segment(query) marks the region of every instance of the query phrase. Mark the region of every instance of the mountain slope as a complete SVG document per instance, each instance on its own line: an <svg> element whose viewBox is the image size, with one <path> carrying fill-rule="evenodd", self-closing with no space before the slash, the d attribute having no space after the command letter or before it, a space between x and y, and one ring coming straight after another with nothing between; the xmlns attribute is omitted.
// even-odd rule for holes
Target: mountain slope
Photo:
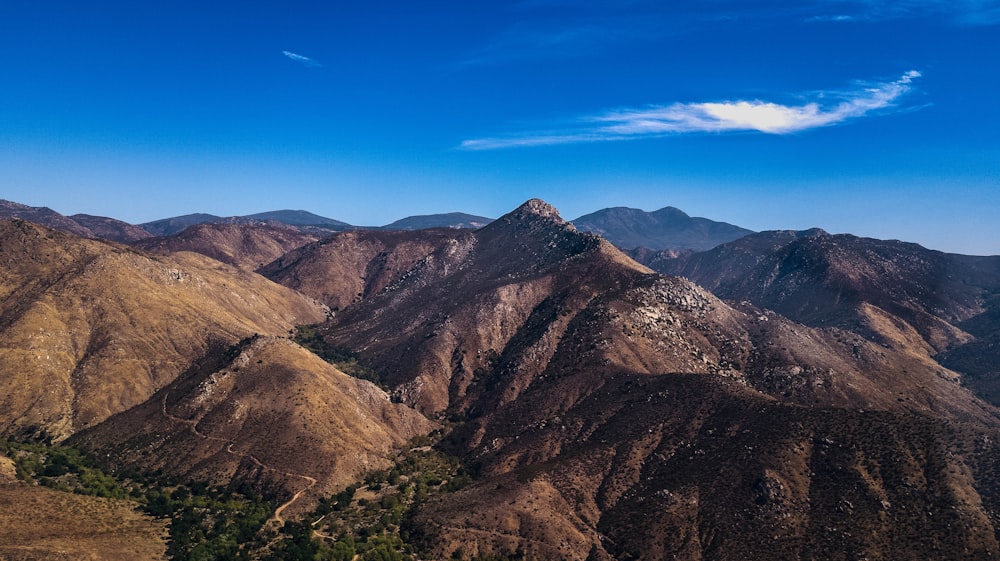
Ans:
<svg viewBox="0 0 1000 561"><path fill-rule="evenodd" d="M78 495L21 482L15 479L13 462L0 454L0 537L0 559L7 561L28 561L38 559L55 561L87 559L103 561L161 561L166 559L165 522L136 512L135 502Z"/></svg>
<svg viewBox="0 0 1000 561"><path fill-rule="evenodd" d="M125 243L149 237L149 233L140 228L116 219L82 214L78 214L68 217L46 207L33 207L0 199L0 219L19 219L31 221L52 228L84 237L103 239Z"/></svg>
<svg viewBox="0 0 1000 561"><path fill-rule="evenodd" d="M289 252L258 270L265 277L317 299L333 309L338 310L379 292L432 253L467 234L451 229L435 229L410 232L394 231L359 230L338 233Z"/></svg>
<svg viewBox="0 0 1000 561"><path fill-rule="evenodd" d="M162 471L174 476L223 484L246 484L286 501L299 491L307 491L303 504L333 493L373 470L387 468L391 451L417 435L428 433L435 426L414 410L391 402L386 394L369 382L350 377L286 338L254 337L228 348L216 348L146 402L73 437L69 442L89 451L116 470Z"/></svg>
<svg viewBox="0 0 1000 561"><path fill-rule="evenodd" d="M83 214L75 214L68 217L73 221L88 229L91 233L90 237L123 243L129 243L149 238L151 234L139 227L122 221L110 218Z"/></svg>
<svg viewBox="0 0 1000 561"><path fill-rule="evenodd" d="M292 228L259 225L213 224L199 224L187 228L174 235L144 239L131 245L156 254L166 254L182 251L190 251L202 254L233 266L250 271L257 269L290 251L317 239L316 235L301 232Z"/></svg>
<svg viewBox="0 0 1000 561"><path fill-rule="evenodd" d="M60 439L142 402L188 367L191 361L203 355L212 341L235 342L254 333L284 334L296 324L319 321L326 314L320 305L254 274L242 272L198 254L186 253L156 258L127 247L77 237L24 221L0 221L0 356L0 433L46 433Z"/></svg>
<svg viewBox="0 0 1000 561"><path fill-rule="evenodd" d="M667 207L651 212L623 207L613 207L576 218L572 222L579 230L598 234L622 249L629 250L641 247L656 250L679 250L683 249L706 250L723 243L735 240L754 232L734 225L702 218L692 218L679 209Z"/></svg>
<svg viewBox="0 0 1000 561"><path fill-rule="evenodd" d="M838 326L853 331L884 345L939 357L944 364L984 380L994 377L989 366L996 354L995 343L1000 337L1000 322L989 319L997 308L995 295L1000 293L1000 257L976 257L941 253L906 243L828 234L819 230L803 232L771 232L756 234L706 252L660 260L653 265L662 272L686 276L725 299L750 301L812 326Z"/></svg>

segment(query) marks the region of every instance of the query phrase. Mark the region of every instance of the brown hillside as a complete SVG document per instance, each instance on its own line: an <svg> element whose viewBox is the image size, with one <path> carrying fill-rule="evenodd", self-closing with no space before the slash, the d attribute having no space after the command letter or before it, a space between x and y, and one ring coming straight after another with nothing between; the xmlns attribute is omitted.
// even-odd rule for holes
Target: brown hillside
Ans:
<svg viewBox="0 0 1000 561"><path fill-rule="evenodd" d="M274 281L299 291L319 300L333 309L338 310L377 293L439 248L469 237L467 232L441 228L414 232L397 231L359 230L339 233L292 251L259 269L260 273Z"/></svg>
<svg viewBox="0 0 1000 561"><path fill-rule="evenodd" d="M320 305L252 273L242 272L192 252L154 258L130 248L77 237L22 221L0 221L0 434L47 432L58 439L142 402L183 372L193 360L204 355L212 341L232 343L252 334L285 334L296 324L314 322L325 316Z"/></svg>
<svg viewBox="0 0 1000 561"><path fill-rule="evenodd" d="M0 457L0 561L27 561L40 560L67 561L84 559L98 561L158 561L166 559L166 523L138 513L131 502L78 495L27 484L5 478L6 465L13 469L9 458Z"/></svg>
<svg viewBox="0 0 1000 561"><path fill-rule="evenodd" d="M137 226L112 218L82 214L75 214L68 217L78 224L88 229L91 233L90 237L123 243L130 243L152 237L152 234Z"/></svg>
<svg viewBox="0 0 1000 561"><path fill-rule="evenodd" d="M149 252L162 255L182 251L189 251L199 253L245 270L252 271L274 260L290 251L317 239L316 235L304 233L289 227L241 224L197 224L173 235L142 240L133 245Z"/></svg>
<svg viewBox="0 0 1000 561"><path fill-rule="evenodd" d="M997 556L997 514L996 428L959 426L926 416L842 408L807 408L764 397L734 379L713 375L622 375L602 378L602 384L569 405L536 416L529 413L560 395L556 388L535 387L522 397L522 406L496 412L469 453L481 466L480 482L456 494L439 497L421 508L416 521L424 543L443 559L460 547L467 555L524 553L533 558L588 559L782 560L791 559L985 559Z"/></svg>
<svg viewBox="0 0 1000 561"><path fill-rule="evenodd" d="M954 255L926 249L914 244L841 235L829 235L819 229L803 232L766 232L749 236L702 253L657 261L657 269L664 273L682 275L709 289L722 298L737 301L748 300L798 321L815 326L836 326L858 332L888 344L912 331L924 340L930 355L967 342L972 338L957 325L983 312L987 298L1000 290L1000 258ZM880 319L883 315L891 319L887 322Z"/></svg>
<svg viewBox="0 0 1000 561"><path fill-rule="evenodd" d="M296 503L298 507L339 490L369 471L389 467L391 452L413 437L431 432L435 425L405 405L391 403L387 394L371 383L348 376L286 338L257 337L227 349L216 349L146 402L73 437L70 442L89 451L116 470L162 471L168 474L218 483L241 482L256 486L271 495L288 501L297 491L308 490L306 498Z"/></svg>

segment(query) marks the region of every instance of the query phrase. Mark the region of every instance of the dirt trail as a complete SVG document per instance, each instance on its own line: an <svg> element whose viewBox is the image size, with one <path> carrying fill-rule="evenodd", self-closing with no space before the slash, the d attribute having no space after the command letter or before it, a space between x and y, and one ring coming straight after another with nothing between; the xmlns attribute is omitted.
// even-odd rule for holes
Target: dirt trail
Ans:
<svg viewBox="0 0 1000 561"><path fill-rule="evenodd" d="M273 524L280 528L285 522L281 515L284 511L298 500L304 492L316 485L317 480L311 476L283 471L277 469L267 465L251 454L233 450L234 443L230 440L212 436L200 432L197 427L198 419L186 419L170 414L167 408L167 401L169 392L164 392L161 408L162 414L167 418L173 421L188 425L193 434L205 440L220 442L226 444L225 451L234 456L247 459L262 469L286 476L305 480L307 485L295 493L290 500L277 507L272 516L265 522L265 526Z"/></svg>

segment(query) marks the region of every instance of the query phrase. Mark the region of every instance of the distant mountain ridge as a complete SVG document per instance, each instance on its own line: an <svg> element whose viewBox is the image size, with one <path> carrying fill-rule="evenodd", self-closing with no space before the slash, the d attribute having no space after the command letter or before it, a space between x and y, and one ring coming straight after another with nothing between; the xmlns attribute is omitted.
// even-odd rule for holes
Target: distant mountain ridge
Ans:
<svg viewBox="0 0 1000 561"><path fill-rule="evenodd" d="M320 216L303 210L277 210L242 216L221 217L209 214L198 213L162 219L138 225L152 234L159 236L167 236L179 233L191 226L202 224L224 224L273 225L277 224L295 228L301 231L316 230L332 232L352 229L356 227L345 222Z"/></svg>
<svg viewBox="0 0 1000 561"><path fill-rule="evenodd" d="M190 227L204 224L266 226L296 230L300 233L321 237L337 232L362 229L409 231L434 228L479 229L493 222L492 218L460 212L441 213L409 216L382 226L358 226L302 210L278 210L238 216L221 216L205 213L195 213L165 218L135 225L111 218L79 214L68 217L46 207L32 207L14 202L0 200L0 218L21 218L81 236L130 243L149 238L174 236ZM625 207L605 208L570 221L579 230L598 234L626 252L642 249L650 250L703 251L740 238L754 232L736 225L690 216L675 207L667 207L651 212Z"/></svg>
<svg viewBox="0 0 1000 561"><path fill-rule="evenodd" d="M424 215L416 215L401 219L380 228L384 230L416 230L443 227L458 229L477 229L491 223L494 219L458 212Z"/></svg>
<svg viewBox="0 0 1000 561"><path fill-rule="evenodd" d="M152 236L141 228L116 219L82 214L78 214L67 217L47 207L34 207L6 200L0 199L0 219L7 218L14 218L26 220L83 237L108 240L127 243L150 237Z"/></svg>
<svg viewBox="0 0 1000 561"><path fill-rule="evenodd" d="M724 243L736 240L754 232L728 223L690 216L679 209L670 206L651 212L625 207L606 208L580 217L571 222L582 231L598 234L626 252L641 247L655 250L689 250L703 251Z"/></svg>

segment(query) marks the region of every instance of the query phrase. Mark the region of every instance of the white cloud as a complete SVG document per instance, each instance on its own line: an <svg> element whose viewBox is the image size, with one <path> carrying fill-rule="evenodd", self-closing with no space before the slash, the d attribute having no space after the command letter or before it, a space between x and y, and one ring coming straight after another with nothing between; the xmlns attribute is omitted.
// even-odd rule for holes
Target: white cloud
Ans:
<svg viewBox="0 0 1000 561"><path fill-rule="evenodd" d="M989 26L1000 23L1000 0L815 0L814 6L819 9L826 9L847 10L853 10L853 15L848 17L855 21L878 21L917 17L930 17L941 18L960 25ZM837 16L830 17L818 16L807 21L850 21Z"/></svg>
<svg viewBox="0 0 1000 561"><path fill-rule="evenodd" d="M285 50L281 53L288 58L309 67L322 67L322 64L312 58L308 57Z"/></svg>
<svg viewBox="0 0 1000 561"><path fill-rule="evenodd" d="M851 92L820 92L813 95L818 99L801 105L787 105L759 100L745 100L691 103L674 103L669 105L621 109L579 119L571 126L559 131L526 132L509 136L466 140L460 144L460 148L470 150L486 150L503 148L635 139L675 134L695 133L756 132L771 134L786 134L843 123L876 111L893 107L896 100L910 90L912 81L922 75L913 69L892 82L877 83ZM834 99L834 103L822 103L828 99Z"/></svg>

